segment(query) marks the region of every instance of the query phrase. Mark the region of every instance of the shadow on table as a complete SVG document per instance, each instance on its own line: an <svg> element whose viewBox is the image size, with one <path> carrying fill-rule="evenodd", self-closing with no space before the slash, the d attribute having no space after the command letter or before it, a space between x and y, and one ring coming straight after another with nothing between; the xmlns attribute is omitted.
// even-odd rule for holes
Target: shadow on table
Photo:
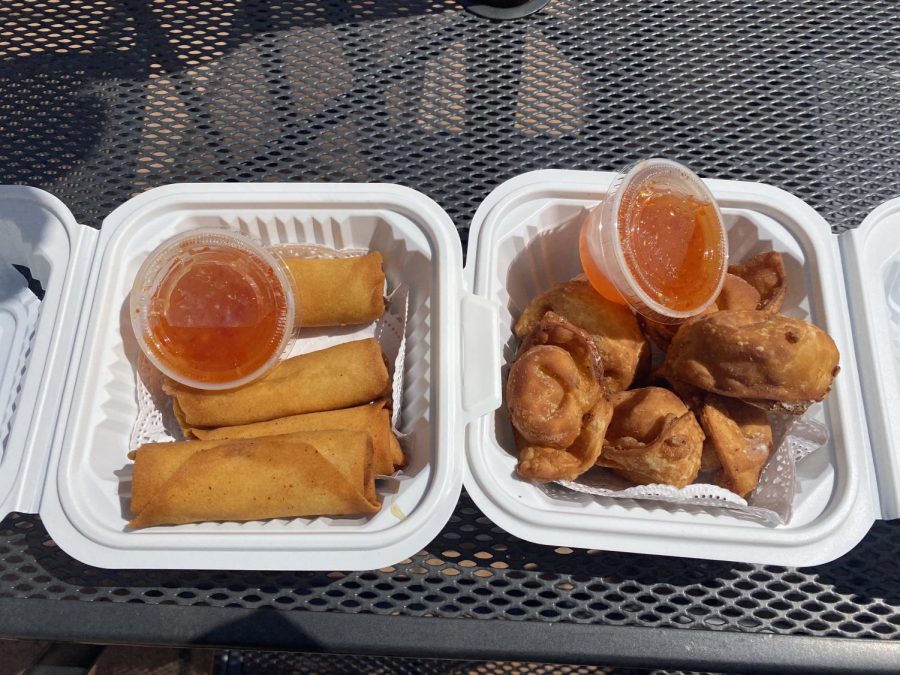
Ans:
<svg viewBox="0 0 900 675"><path fill-rule="evenodd" d="M14 64L0 68L0 183L24 184L45 186L68 172L92 152L101 138L110 113L106 102L90 91L91 79L83 57L63 57L42 56L31 58L23 69Z"/></svg>
<svg viewBox="0 0 900 675"><path fill-rule="evenodd" d="M272 37L295 28L363 24L373 21L461 11L461 3L423 0L378 0L282 3L264 2L188 7L132 0L92 9L59 8L51 4L34 7L23 3L9 10L0 26L0 183L27 184L45 187L79 168L79 164L92 157L112 124L122 129L122 116L142 115L142 111L128 110L122 100L140 93L147 79L194 69L213 59L220 59L257 37ZM135 170L135 139L125 134L116 140L115 148L103 147L106 163ZM120 180L104 186L102 176L92 188L99 192L114 190ZM131 121L128 131L140 135L143 124L140 119ZM90 185L90 176L80 182Z"/></svg>

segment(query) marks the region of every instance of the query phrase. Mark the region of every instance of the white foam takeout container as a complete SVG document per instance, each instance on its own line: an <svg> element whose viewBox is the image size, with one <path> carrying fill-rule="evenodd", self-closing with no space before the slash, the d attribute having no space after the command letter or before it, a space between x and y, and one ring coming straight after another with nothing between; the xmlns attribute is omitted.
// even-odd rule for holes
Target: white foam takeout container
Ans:
<svg viewBox="0 0 900 675"><path fill-rule="evenodd" d="M875 519L900 516L900 462L890 452L900 446L900 422L886 415L887 404L900 401L900 222L900 200L879 207L858 230L836 238L814 210L788 193L765 185L711 180L709 186L724 208L734 255L772 248L785 252L791 290L786 313L809 319L829 331L840 347L842 371L829 398L815 412L830 429L831 442L798 465L799 487L790 524L774 528L714 507L672 508L656 502L612 500L543 489L515 478L511 431L501 399L505 365L514 348L513 319L533 295L579 272L575 245L579 215L602 199L613 173L544 171L524 174L498 187L479 208L471 228L468 262L463 272L460 241L447 214L428 198L404 187L378 184L187 184L154 189L128 201L105 219L100 232L78 225L66 206L47 193L27 187L0 187L0 259L27 267L46 289L33 337L20 307L21 289L0 285L0 399L17 402L0 459L0 518L11 511L39 513L50 535L72 557L104 568L371 569L397 562L423 549L448 521L463 482L481 509L500 526L526 540L544 544L804 566L831 560L856 545ZM254 234L267 243L313 243L339 248L368 248L382 251L389 286L403 281L411 290L400 431L409 434L410 465L390 489L381 512L370 519L297 518L247 523L209 523L128 531L129 470L126 452L137 410L134 367L137 351L125 308L134 274L150 250L172 234L201 226L226 227ZM867 383L864 410L859 375Z"/></svg>
<svg viewBox="0 0 900 675"><path fill-rule="evenodd" d="M207 184L170 186L152 190L128 201L104 219L100 232L77 224L65 205L46 193L27 187L0 188L0 257L28 267L46 288L27 370L20 382L19 404L0 463L0 511L39 512L50 535L69 554L85 563L112 568L280 569L371 569L397 562L420 551L446 524L457 502L462 480L461 425L459 331L462 255L460 240L449 217L432 201L414 190L392 185ZM301 518L242 523L207 523L129 531L130 463L125 455L138 410L135 373L138 353L127 310L132 280L147 254L168 237L196 227L224 227L252 234L267 244L313 243L336 248L362 248L382 251L389 290L402 282L410 288L401 429L409 461L400 478L386 482L382 511L370 518ZM17 363L19 355L7 353L0 356ZM20 339L18 353L30 347Z"/></svg>
<svg viewBox="0 0 900 675"><path fill-rule="evenodd" d="M774 527L716 507L679 507L658 502L612 499L537 487L516 479L511 429L504 405L472 422L467 434L465 486L479 508L498 525L516 536L541 544L798 566L828 562L853 548L877 518L896 518L900 509L900 418L886 414L900 402L900 217L900 199L874 211L859 228L836 238L823 218L803 201L777 188L758 183L707 180L724 214L732 261L772 248L784 253L789 288L783 312L813 322L832 335L840 351L842 369L827 400L810 411L829 428L830 442L797 464L797 491L789 524ZM496 333L481 342L493 344L485 370L504 370L517 345L511 327L531 297L581 272L576 249L583 211L596 205L609 189L614 173L559 171L538 171L519 176L497 187L478 208L470 230L466 280L473 293L496 306ZM865 383L865 408L859 382Z"/></svg>

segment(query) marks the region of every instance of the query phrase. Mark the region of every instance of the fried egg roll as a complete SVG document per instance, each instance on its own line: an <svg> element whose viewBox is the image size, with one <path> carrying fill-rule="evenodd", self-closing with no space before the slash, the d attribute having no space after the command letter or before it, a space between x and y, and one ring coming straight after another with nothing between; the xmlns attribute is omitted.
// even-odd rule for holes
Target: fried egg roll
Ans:
<svg viewBox="0 0 900 675"><path fill-rule="evenodd" d="M240 521L327 515L370 515L380 508L374 484L371 437L366 433L346 431L319 431L258 438L147 444L128 455L134 460L131 508L134 516L129 525L135 529L160 525L212 521Z"/></svg>
<svg viewBox="0 0 900 675"><path fill-rule="evenodd" d="M337 345L282 361L261 378L239 388L219 391L194 389L166 379L163 390L174 398L174 412L183 428L212 428L250 424L299 414L344 408L372 401L388 394L391 383L385 359L377 339L367 338Z"/></svg>
<svg viewBox="0 0 900 675"><path fill-rule="evenodd" d="M385 278L382 266L382 256L378 251L366 255L346 258L325 259L289 258L285 260L295 285L297 320L300 326L309 327L334 326L372 322L381 316L385 310L384 300Z"/></svg>
<svg viewBox="0 0 900 675"><path fill-rule="evenodd" d="M405 465L405 458L391 427L390 413L385 399L370 404L338 410L296 415L253 424L206 429L189 429L188 433L202 440L216 440L230 438L254 438L303 431L332 430L366 431L372 437L374 454L373 464L376 475L392 475L396 469Z"/></svg>

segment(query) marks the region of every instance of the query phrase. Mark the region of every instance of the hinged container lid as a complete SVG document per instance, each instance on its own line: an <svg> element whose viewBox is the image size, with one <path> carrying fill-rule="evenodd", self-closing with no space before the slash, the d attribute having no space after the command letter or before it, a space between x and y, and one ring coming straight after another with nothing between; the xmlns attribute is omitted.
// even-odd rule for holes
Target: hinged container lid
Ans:
<svg viewBox="0 0 900 675"><path fill-rule="evenodd" d="M21 186L0 186L0 292L0 404L7 415L2 420L2 455L0 459L0 519L12 511L35 512L38 508L45 481L52 442L71 362L86 277L96 241L96 231L77 224L71 212L55 197L39 189ZM42 302L29 290L13 265L27 268L45 291Z"/></svg>
<svg viewBox="0 0 900 675"><path fill-rule="evenodd" d="M852 327L857 351L856 355L875 468L881 518L888 519L900 517L900 388L900 199L893 199L883 204L870 213L859 227L839 236L843 257Z"/></svg>

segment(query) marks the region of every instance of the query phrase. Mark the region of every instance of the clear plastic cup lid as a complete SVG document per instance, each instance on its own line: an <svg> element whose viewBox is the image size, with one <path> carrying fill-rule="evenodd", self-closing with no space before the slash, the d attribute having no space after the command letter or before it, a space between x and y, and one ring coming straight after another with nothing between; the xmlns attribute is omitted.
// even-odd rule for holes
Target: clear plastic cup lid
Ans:
<svg viewBox="0 0 900 675"><path fill-rule="evenodd" d="M278 257L249 237L225 230L197 229L178 235L164 242L149 255L136 276L130 296L131 321L137 341L145 355L167 376L185 385L202 389L227 389L245 384L263 375L276 363L291 341L295 322L295 299L290 275Z"/></svg>

